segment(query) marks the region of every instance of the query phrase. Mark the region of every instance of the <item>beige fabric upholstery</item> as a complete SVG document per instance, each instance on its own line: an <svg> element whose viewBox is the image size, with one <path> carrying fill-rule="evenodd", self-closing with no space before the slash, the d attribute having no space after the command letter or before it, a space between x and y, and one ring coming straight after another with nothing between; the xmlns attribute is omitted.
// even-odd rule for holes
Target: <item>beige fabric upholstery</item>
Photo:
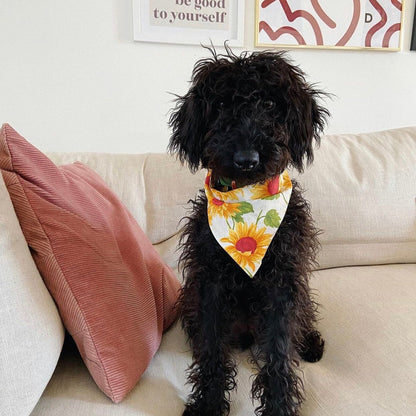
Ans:
<svg viewBox="0 0 416 416"><path fill-rule="evenodd" d="M172 156L165 154L141 154L135 155L88 153L49 153L48 155L57 165L71 163L77 160L87 165L97 172L120 198L138 222L141 227L153 244L157 244L175 235L180 227L179 222L185 213L188 200L194 197L198 190L203 187L205 177L203 172L193 175Z"/></svg>
<svg viewBox="0 0 416 416"><path fill-rule="evenodd" d="M416 262L416 127L412 127L375 133L355 135L332 135L323 138L321 148L316 151L315 163L299 179L306 190L305 196L311 203L313 216L318 227L324 231L320 238L322 246L320 257L320 268L350 265L379 264L401 262Z"/></svg>
<svg viewBox="0 0 416 416"><path fill-rule="evenodd" d="M8 192L0 174L0 416L24 416L29 414L42 394L53 372L59 357L63 342L63 327L54 303L43 283L42 279L33 261L16 217Z"/></svg>
<svg viewBox="0 0 416 416"><path fill-rule="evenodd" d="M412 127L368 134L325 136L315 154L315 161L301 176L292 171L306 191L305 196L311 203L313 216L318 227L324 231L320 239L322 246L319 260L321 268L351 265L382 264L398 262L416 262L416 127ZM131 155L118 155L85 153L49 154L57 164L68 163L79 160L97 171L122 200L155 245L175 236L180 226L180 221L189 206L187 202L203 187L205 175L203 171L193 175L171 156L163 154Z"/></svg>
<svg viewBox="0 0 416 416"><path fill-rule="evenodd" d="M315 272L312 283L321 306L320 329L326 339L326 352L322 361L315 364L302 364L307 399L301 412L302 416L416 416L416 302L416 127L375 133L356 135L336 135L324 137L320 149L316 151L315 163L298 177L306 192L317 226L323 230L321 238L320 271ZM177 323L163 338L162 345L142 379L122 403L114 406L97 388L80 359L67 352L63 355L49 384L31 416L149 416L180 415L190 388L185 383L185 371L191 360L191 355L180 327ZM192 175L173 158L167 155L119 155L84 153L56 153L50 155L59 165L79 160L98 172L123 201L149 237L164 260L172 267L177 267L179 221L186 213L187 202L203 187L205 172ZM50 372L62 339L62 328L58 329L60 342L53 344L56 334L48 320L57 315L55 310L43 317L32 320L34 300L38 296L46 296L41 308L49 308L50 299L44 290L30 286L40 280L31 278L15 290L25 299L25 314L16 320L24 330L14 334L16 343L0 337L1 365L21 360L20 350L29 345L33 353L27 356L28 364L23 360L22 372L9 370L4 377L1 369L0 409L7 394L10 406L17 406L22 397L31 396L26 403L33 402L37 396L30 393L30 383L37 383L37 371L45 380ZM249 400L252 370L245 354L236 354L239 365L239 383L237 392L233 393L232 416L253 416L253 406ZM29 387L20 391L15 387L18 400L9 399L13 392L6 383L11 380L28 382ZM5 307L0 303L0 326L4 328L4 320L19 315L13 311L8 315L9 302ZM30 328L39 326L42 335L23 338L28 321ZM27 416L29 405L17 412L4 414ZM24 253L24 248L14 246L8 241L7 249ZM0 236L1 248L5 247L2 227ZM42 380L37 386L38 396L44 385ZM0 252L0 263L9 258ZM18 350L11 358L10 346ZM16 275L33 276L32 272L25 272ZM20 307L19 301L10 301Z"/></svg>
<svg viewBox="0 0 416 416"><path fill-rule="evenodd" d="M405 416L416 415L416 351L414 347L416 343L416 264L352 267L323 270L315 273L313 282L321 308L321 321L319 325L326 340L326 353L320 363L305 365L307 398L302 415L309 416Z"/></svg>
<svg viewBox="0 0 416 416"><path fill-rule="evenodd" d="M311 364L302 363L307 398L301 414L305 416L409 416L416 413L416 327L414 323L416 288L416 264L341 268L324 270L315 273L311 281L321 305L321 321L319 326L326 340L326 351L323 359L319 363ZM181 415L189 387L184 384L184 373L191 360L191 355L179 325L175 325L164 337L161 347L144 376L135 388L120 405L114 405L98 390L80 359L68 354L61 359L56 372L39 403L31 416L48 416L64 414L68 416L148 416ZM247 353L237 353L236 358L239 363L238 390L234 393L231 416L253 416L253 406L249 399L252 373Z"/></svg>

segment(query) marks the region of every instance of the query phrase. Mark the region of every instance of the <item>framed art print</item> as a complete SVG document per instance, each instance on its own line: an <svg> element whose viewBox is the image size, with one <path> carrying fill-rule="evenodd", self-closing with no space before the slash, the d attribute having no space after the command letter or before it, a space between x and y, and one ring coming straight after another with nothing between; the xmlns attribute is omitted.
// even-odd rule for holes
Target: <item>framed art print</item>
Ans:
<svg viewBox="0 0 416 416"><path fill-rule="evenodd" d="M401 49L401 40L403 17L403 0L256 0L256 46L267 47L290 47L343 48L387 50L397 51Z"/></svg>
<svg viewBox="0 0 416 416"><path fill-rule="evenodd" d="M226 40L230 46L242 46L244 39L244 2L240 0L133 0L133 18L134 40L141 41L168 43L203 44L223 45Z"/></svg>

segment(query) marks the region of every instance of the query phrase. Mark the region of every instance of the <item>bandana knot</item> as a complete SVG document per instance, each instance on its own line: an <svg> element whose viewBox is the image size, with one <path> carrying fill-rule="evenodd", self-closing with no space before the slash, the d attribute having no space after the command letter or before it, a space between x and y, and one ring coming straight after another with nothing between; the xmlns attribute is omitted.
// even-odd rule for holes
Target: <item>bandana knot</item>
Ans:
<svg viewBox="0 0 416 416"><path fill-rule="evenodd" d="M205 182L205 191L208 202L207 208L209 225L215 238L220 245L231 257L249 276L253 277L260 267L267 250L285 215L292 191L292 184L288 172L284 171L283 173L264 182L222 192L213 188L211 182L211 172L208 172Z"/></svg>

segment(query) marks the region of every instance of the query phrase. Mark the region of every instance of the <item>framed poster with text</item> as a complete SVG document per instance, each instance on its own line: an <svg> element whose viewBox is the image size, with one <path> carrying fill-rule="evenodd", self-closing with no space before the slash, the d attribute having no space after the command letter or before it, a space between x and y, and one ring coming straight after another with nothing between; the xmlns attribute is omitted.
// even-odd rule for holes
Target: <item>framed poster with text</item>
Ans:
<svg viewBox="0 0 416 416"><path fill-rule="evenodd" d="M226 40L230 46L243 46L244 36L244 1L238 0L133 0L133 18L134 40L141 41L168 43L203 44L223 45Z"/></svg>
<svg viewBox="0 0 416 416"><path fill-rule="evenodd" d="M403 17L403 6L404 0L262 0L256 0L256 46L267 47L284 47L288 48L299 47L391 50L396 51L401 50L401 45Z"/></svg>

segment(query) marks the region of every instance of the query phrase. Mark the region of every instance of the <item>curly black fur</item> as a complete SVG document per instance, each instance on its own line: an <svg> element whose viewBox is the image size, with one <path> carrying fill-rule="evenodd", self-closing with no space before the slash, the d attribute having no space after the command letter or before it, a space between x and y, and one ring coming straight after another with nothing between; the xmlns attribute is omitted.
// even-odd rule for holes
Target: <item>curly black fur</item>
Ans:
<svg viewBox="0 0 416 416"><path fill-rule="evenodd" d="M293 189L287 212L254 278L250 279L217 243L208 226L206 196L201 192L195 201L182 234L184 282L179 301L182 324L193 350L193 362L189 370L189 381L193 387L184 415L219 416L228 414L230 409L229 393L235 386L236 366L231 354L233 347L247 348L252 345L253 362L258 365L258 373L253 383L252 394L260 402L255 414L266 416L297 416L303 397L303 384L296 370L299 357L312 362L320 360L325 344L315 329L317 305L311 297L308 282L318 247L317 232L311 219L309 206L303 198L298 184L293 180ZM240 186L263 181L280 173L289 165L303 171L305 162L313 161L313 144L318 141L328 112L316 102L322 93L306 83L303 72L287 60L282 52L259 52L235 56L228 47L226 55L218 55L212 50L212 58L198 61L194 68L191 87L184 96L179 97L170 119L173 132L169 146L170 151L177 153L181 161L187 163L192 171L202 168L212 169L212 178L230 177Z"/></svg>

